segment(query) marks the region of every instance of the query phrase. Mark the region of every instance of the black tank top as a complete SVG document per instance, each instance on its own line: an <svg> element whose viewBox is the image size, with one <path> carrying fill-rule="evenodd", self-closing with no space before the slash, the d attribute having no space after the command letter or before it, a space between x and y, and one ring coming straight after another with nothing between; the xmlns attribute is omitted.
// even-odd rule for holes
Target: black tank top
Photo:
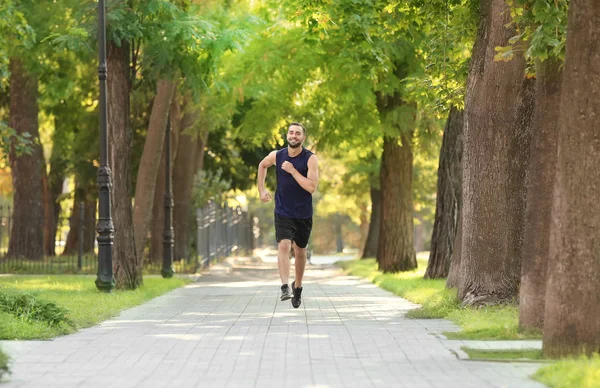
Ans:
<svg viewBox="0 0 600 388"><path fill-rule="evenodd" d="M308 160L314 154L303 147L299 155L291 158L288 153L288 147L279 150L276 154L276 167L277 187L275 195L275 213L286 217L298 219L307 219L313 217L312 195L300 186L292 176L281 168L284 161L289 161L302 176L307 177L308 169Z"/></svg>

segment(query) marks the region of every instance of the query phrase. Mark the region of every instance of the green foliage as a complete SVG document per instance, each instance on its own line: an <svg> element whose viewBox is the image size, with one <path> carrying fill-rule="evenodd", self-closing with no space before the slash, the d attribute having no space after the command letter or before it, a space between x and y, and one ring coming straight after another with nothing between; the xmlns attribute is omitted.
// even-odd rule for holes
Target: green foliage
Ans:
<svg viewBox="0 0 600 388"><path fill-rule="evenodd" d="M196 207L201 208L207 204L211 200L221 204L225 200L225 196L231 187L231 182L222 178L222 169L218 168L216 171L210 171L202 170L198 172L194 178L193 187L193 202Z"/></svg>
<svg viewBox="0 0 600 388"><path fill-rule="evenodd" d="M507 2L511 8L512 24L516 29L517 34L509 40L509 45L502 47L496 47L497 53L494 60L501 61L510 61L516 52L523 52L529 63L528 72L531 76L535 72L533 64L536 60L543 61L549 58L555 58L564 61L566 39L568 0L512 0Z"/></svg>
<svg viewBox="0 0 600 388"><path fill-rule="evenodd" d="M58 307L55 303L40 299L29 293L12 293L0 291L0 311L10 314L20 319L28 321L33 321L44 322L51 326L58 326L62 324L70 325L72 324L67 317L67 312L65 309Z"/></svg>
<svg viewBox="0 0 600 388"><path fill-rule="evenodd" d="M368 279L380 287L396 294L414 303L420 304L421 308L410 311L407 316L413 318L443 318L448 319L459 325L463 331L456 333L444 333L448 338L488 340L541 338L541 333L519 333L518 328L518 307L510 305L481 308L461 307L455 289L446 289L445 284L445 279L423 279L427 264L425 260L419 259L417 269L413 271L391 274L383 274L377 270L377 262L373 259L346 261L336 263L350 275L363 277Z"/></svg>
<svg viewBox="0 0 600 388"><path fill-rule="evenodd" d="M29 133L17 134L15 130L11 128L4 122L0 120L0 167L6 164L6 159L9 154L12 146L14 148L15 154L18 156L31 153L33 149L34 141Z"/></svg>
<svg viewBox="0 0 600 388"><path fill-rule="evenodd" d="M576 358L565 359L551 365L545 366L538 370L534 375L534 379L552 388L568 388L572 387L585 388L592 388L597 387L600 380L600 355L597 353L589 357L584 356Z"/></svg>

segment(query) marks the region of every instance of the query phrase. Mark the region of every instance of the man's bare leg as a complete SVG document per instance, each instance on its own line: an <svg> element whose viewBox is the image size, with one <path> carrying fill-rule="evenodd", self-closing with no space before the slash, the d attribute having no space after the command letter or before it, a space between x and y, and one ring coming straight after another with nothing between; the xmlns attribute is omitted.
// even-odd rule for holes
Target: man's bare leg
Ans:
<svg viewBox="0 0 600 388"><path fill-rule="evenodd" d="M305 270L307 258L307 248L300 248L297 246L295 246L295 281L294 286L297 288L302 287L302 281Z"/></svg>
<svg viewBox="0 0 600 388"><path fill-rule="evenodd" d="M278 267L282 285L286 285L289 284L290 259L291 240L284 239L279 242L278 247Z"/></svg>

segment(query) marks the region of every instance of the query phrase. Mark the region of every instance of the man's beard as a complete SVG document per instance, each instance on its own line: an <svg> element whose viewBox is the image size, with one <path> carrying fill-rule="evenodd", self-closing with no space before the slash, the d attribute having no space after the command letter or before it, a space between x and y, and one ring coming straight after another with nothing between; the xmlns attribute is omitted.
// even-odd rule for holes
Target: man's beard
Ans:
<svg viewBox="0 0 600 388"><path fill-rule="evenodd" d="M288 140L288 146L292 148L298 148L300 147L302 143L299 140L298 142L294 144Z"/></svg>

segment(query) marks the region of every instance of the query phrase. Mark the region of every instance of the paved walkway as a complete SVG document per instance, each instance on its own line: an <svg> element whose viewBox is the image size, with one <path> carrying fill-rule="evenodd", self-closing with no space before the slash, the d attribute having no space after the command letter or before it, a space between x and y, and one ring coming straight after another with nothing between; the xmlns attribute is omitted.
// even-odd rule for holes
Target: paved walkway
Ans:
<svg viewBox="0 0 600 388"><path fill-rule="evenodd" d="M293 309L289 301L278 301L279 284L274 263L247 263L233 268L218 266L197 282L124 312L119 316L94 327L51 341L22 342L3 345L14 358L12 379L4 387L279 387L286 385L292 387L543 387L526 377L538 369L536 364L491 363L459 360L437 333L457 329L444 320L414 320L403 318L405 312L416 306L361 279L341 275L331 265L308 266L303 302L299 309Z"/></svg>

